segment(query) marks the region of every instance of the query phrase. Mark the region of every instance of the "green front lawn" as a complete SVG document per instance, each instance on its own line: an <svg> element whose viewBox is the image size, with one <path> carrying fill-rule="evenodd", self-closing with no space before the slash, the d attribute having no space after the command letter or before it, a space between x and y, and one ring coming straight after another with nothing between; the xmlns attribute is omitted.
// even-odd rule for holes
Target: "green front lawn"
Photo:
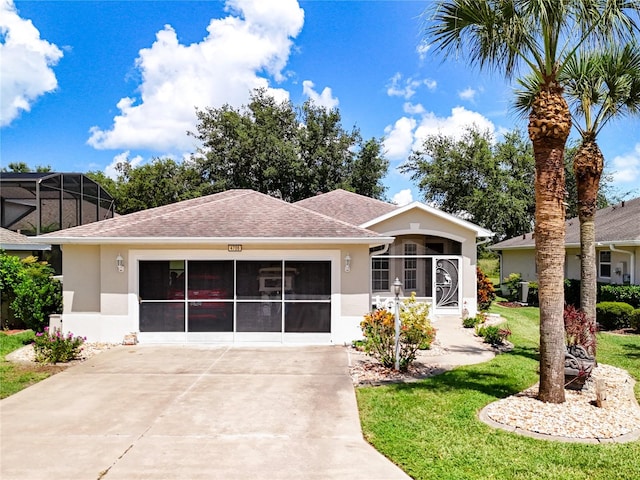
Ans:
<svg viewBox="0 0 640 480"><path fill-rule="evenodd" d="M477 419L477 413L487 404L525 389L537 381L538 309L531 307L513 309L495 306L491 310L506 317L513 332L511 339L515 346L513 351L482 364L463 367L417 383L358 388L357 395L364 435L371 444L415 479L534 479L603 480L640 478L640 443L591 445L537 440L490 428ZM623 336L603 333L599 335L598 358L600 362L626 368L636 379L640 379L640 336ZM640 400L640 385L636 384L636 395Z"/></svg>
<svg viewBox="0 0 640 480"><path fill-rule="evenodd" d="M30 330L16 335L8 335L4 332L0 332L0 399L7 397L31 385L40 381L61 370L61 367L42 365L22 365L6 361L5 356L13 351L18 349L32 342L34 335Z"/></svg>

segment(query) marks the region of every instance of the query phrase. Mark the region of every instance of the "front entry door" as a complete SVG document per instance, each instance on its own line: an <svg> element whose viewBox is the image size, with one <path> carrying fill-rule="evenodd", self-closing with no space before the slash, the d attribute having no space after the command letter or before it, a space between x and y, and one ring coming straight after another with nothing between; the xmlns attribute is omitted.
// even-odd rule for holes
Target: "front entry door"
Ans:
<svg viewBox="0 0 640 480"><path fill-rule="evenodd" d="M460 311L460 261L459 257L434 257L432 268L433 268L433 297L434 313L452 313Z"/></svg>

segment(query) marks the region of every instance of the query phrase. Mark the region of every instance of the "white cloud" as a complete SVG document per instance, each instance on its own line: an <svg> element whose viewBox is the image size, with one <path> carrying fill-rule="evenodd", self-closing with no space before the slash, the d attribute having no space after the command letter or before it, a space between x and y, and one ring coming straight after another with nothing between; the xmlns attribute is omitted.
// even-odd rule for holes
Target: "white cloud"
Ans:
<svg viewBox="0 0 640 480"><path fill-rule="evenodd" d="M295 0L227 0L226 9L229 13L228 17L211 20L207 29L208 34L201 42L184 45L179 43L176 32L169 24L156 34L156 40L151 47L140 50L136 63L141 75L140 98L123 97L117 104L120 113L115 117L112 128L104 130L96 126L91 128L88 144L99 149L124 148L144 148L160 151L175 149L189 150L193 148L193 140L185 134L196 129L195 107L218 107L226 103L237 106L247 102L251 91L260 87L265 88L279 100L289 98L286 90L269 88L268 80L258 75L264 70L280 82L284 77L282 72L288 60L294 38L300 33L304 22L304 13Z"/></svg>
<svg viewBox="0 0 640 480"><path fill-rule="evenodd" d="M497 129L491 121L478 112L471 111L460 106L452 109L450 117L438 117L432 112L425 112L417 122L415 118L402 117L396 121L394 125L386 126L384 145L387 157L391 160L405 160L413 149L419 149L426 136L440 134L456 138L461 138L465 131L465 127L476 125L482 131L488 130L494 136Z"/></svg>
<svg viewBox="0 0 640 480"><path fill-rule="evenodd" d="M303 82L303 94L313 101L316 105L321 106L329 110L333 109L337 107L339 103L338 99L333 97L331 88L325 87L320 94L314 90L314 83L308 79Z"/></svg>
<svg viewBox="0 0 640 480"><path fill-rule="evenodd" d="M397 72L389 81L387 88L387 96L399 96L409 100L421 86L425 86L430 90L434 90L437 86L437 81L430 79L426 79L420 80L410 77L403 81L402 74Z"/></svg>
<svg viewBox="0 0 640 480"><path fill-rule="evenodd" d="M416 142L420 142L428 135L440 134L458 139L465 133L465 128L474 125L482 131L488 130L492 134L496 133L494 124L480 113L468 110L463 107L459 106L452 108L450 117L438 117L433 113L429 113L423 116L418 126L415 131L415 136Z"/></svg>
<svg viewBox="0 0 640 480"><path fill-rule="evenodd" d="M130 163L132 167L136 167L142 163L143 159L139 154L133 158L129 158L130 151L126 151L114 156L112 161L104 170L104 174L108 177L116 180L118 176L118 172L116 168L119 163L128 162Z"/></svg>
<svg viewBox="0 0 640 480"><path fill-rule="evenodd" d="M51 67L56 65L63 55L62 51L54 44L40 38L40 33L31 21L20 17L14 5L12 0L0 0L0 56L2 60L0 66L0 126L7 126L23 111L30 111L31 106L41 95L53 91L57 88L57 80Z"/></svg>
<svg viewBox="0 0 640 480"><path fill-rule="evenodd" d="M477 91L471 88L472 87L467 87L465 90L457 92L460 99L470 101L474 101Z"/></svg>
<svg viewBox="0 0 640 480"><path fill-rule="evenodd" d="M385 154L390 160L399 160L406 159L410 152L414 139L413 131L416 126L416 119L406 117L402 117L397 120L393 126L387 126L385 129L385 138L383 143Z"/></svg>
<svg viewBox="0 0 640 480"><path fill-rule="evenodd" d="M640 143L637 143L633 151L621 156L617 156L612 160L613 178L615 183L630 183L640 181Z"/></svg>
<svg viewBox="0 0 640 480"><path fill-rule="evenodd" d="M402 206L407 205L413 202L413 198L412 194L411 189L404 189L392 196L392 203L397 204L395 205Z"/></svg>
<svg viewBox="0 0 640 480"><path fill-rule="evenodd" d="M424 40L423 40L417 45L416 50L421 61L425 61L427 53L430 49L431 45Z"/></svg>
<svg viewBox="0 0 640 480"><path fill-rule="evenodd" d="M426 112L426 111L422 104L418 103L419 104L413 104L409 102L405 102L403 106L403 111L408 114L414 115L417 114L422 114Z"/></svg>

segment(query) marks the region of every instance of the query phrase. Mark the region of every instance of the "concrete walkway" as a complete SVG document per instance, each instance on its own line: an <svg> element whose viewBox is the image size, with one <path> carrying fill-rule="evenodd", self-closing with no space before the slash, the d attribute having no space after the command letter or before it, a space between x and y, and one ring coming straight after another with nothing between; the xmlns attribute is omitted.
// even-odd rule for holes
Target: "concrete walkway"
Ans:
<svg viewBox="0 0 640 480"><path fill-rule="evenodd" d="M346 350L341 347L277 347L267 348L195 346L133 346L110 350L24 390L0 402L1 445L0 476L3 480L74 479L104 480L167 479L407 479L405 474L363 440L353 386L348 373Z"/></svg>
<svg viewBox="0 0 640 480"><path fill-rule="evenodd" d="M442 316L434 318L432 322L437 331L436 336L442 347L446 348L447 354L431 357L434 362L444 369L450 369L457 366L481 363L490 360L495 357L496 353L490 346L474 335L474 328L462 328L462 322L458 316Z"/></svg>

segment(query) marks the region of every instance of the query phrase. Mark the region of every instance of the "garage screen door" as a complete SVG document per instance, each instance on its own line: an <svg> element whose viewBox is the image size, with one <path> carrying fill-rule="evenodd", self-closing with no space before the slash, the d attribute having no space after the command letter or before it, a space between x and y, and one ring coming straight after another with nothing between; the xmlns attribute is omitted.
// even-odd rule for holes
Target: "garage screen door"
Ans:
<svg viewBox="0 0 640 480"><path fill-rule="evenodd" d="M331 319L331 263L326 261L140 261L139 266L140 332L271 332L302 333L330 333Z"/></svg>

